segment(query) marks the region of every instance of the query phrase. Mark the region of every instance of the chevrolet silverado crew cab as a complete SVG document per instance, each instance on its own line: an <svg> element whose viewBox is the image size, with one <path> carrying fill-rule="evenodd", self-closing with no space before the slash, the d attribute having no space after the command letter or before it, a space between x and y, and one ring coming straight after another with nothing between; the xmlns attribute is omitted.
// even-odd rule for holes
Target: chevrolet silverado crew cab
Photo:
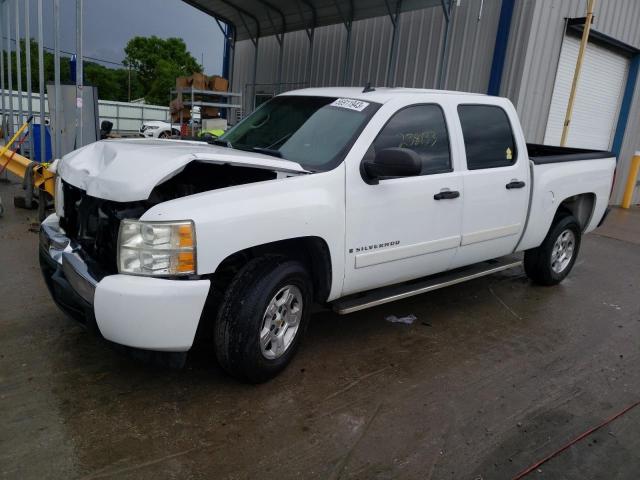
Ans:
<svg viewBox="0 0 640 480"><path fill-rule="evenodd" d="M234 376L253 382L265 381L285 368L300 345L313 302L332 306L338 313L348 313L523 264L526 274L537 284L552 285L561 282L574 266L582 235L596 228L605 216L616 162L612 153L526 144L514 107L504 98L454 92L408 89L319 88L288 92L264 104L212 144L160 139L104 140L76 150L57 163L56 210L41 225L40 256L44 278L56 303L69 315L96 328L107 340L141 350L187 352L196 340L208 339L221 365Z"/></svg>

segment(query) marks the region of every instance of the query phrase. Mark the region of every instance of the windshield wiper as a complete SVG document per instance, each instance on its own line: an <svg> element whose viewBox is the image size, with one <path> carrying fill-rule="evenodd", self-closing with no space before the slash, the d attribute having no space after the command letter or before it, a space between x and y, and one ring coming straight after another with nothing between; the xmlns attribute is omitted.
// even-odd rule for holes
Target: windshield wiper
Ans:
<svg viewBox="0 0 640 480"><path fill-rule="evenodd" d="M282 158L282 154L279 150L267 148L257 147L253 147L253 151L264 154L276 157L278 158Z"/></svg>
<svg viewBox="0 0 640 480"><path fill-rule="evenodd" d="M234 148L232 144L230 142L216 138L208 142L209 143L215 145L221 146L233 149Z"/></svg>

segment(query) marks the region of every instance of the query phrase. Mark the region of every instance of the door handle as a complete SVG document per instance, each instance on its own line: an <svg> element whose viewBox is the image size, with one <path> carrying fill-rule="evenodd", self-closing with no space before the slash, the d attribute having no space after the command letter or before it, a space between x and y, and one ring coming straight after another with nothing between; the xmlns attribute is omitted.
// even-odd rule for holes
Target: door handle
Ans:
<svg viewBox="0 0 640 480"><path fill-rule="evenodd" d="M435 194L433 198L436 200L449 199L454 199L459 197L460 195L459 191L455 191L445 190Z"/></svg>
<svg viewBox="0 0 640 480"><path fill-rule="evenodd" d="M506 189L517 189L525 187L525 182L523 181L516 181L514 180L506 184Z"/></svg>

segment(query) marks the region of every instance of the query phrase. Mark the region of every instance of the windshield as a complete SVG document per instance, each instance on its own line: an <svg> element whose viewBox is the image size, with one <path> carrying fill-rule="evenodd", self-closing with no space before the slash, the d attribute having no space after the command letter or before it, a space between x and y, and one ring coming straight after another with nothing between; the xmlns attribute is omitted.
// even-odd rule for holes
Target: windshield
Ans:
<svg viewBox="0 0 640 480"><path fill-rule="evenodd" d="M349 99L329 97L291 96L279 96L267 102L221 137L216 142L234 148L268 154L297 162L309 171L325 171L333 168L342 161L352 143L366 123L380 105L375 103Z"/></svg>

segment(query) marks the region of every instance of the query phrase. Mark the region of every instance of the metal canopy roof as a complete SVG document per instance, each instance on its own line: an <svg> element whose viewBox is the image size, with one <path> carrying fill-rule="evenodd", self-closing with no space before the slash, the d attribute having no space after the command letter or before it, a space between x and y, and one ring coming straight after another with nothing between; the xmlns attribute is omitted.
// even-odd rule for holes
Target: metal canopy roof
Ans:
<svg viewBox="0 0 640 480"><path fill-rule="evenodd" d="M448 0L353 0L349 1L331 0L182 0L186 3L234 27L236 40L256 39L262 37L340 23L348 24L352 21L375 17L384 16L445 4Z"/></svg>

